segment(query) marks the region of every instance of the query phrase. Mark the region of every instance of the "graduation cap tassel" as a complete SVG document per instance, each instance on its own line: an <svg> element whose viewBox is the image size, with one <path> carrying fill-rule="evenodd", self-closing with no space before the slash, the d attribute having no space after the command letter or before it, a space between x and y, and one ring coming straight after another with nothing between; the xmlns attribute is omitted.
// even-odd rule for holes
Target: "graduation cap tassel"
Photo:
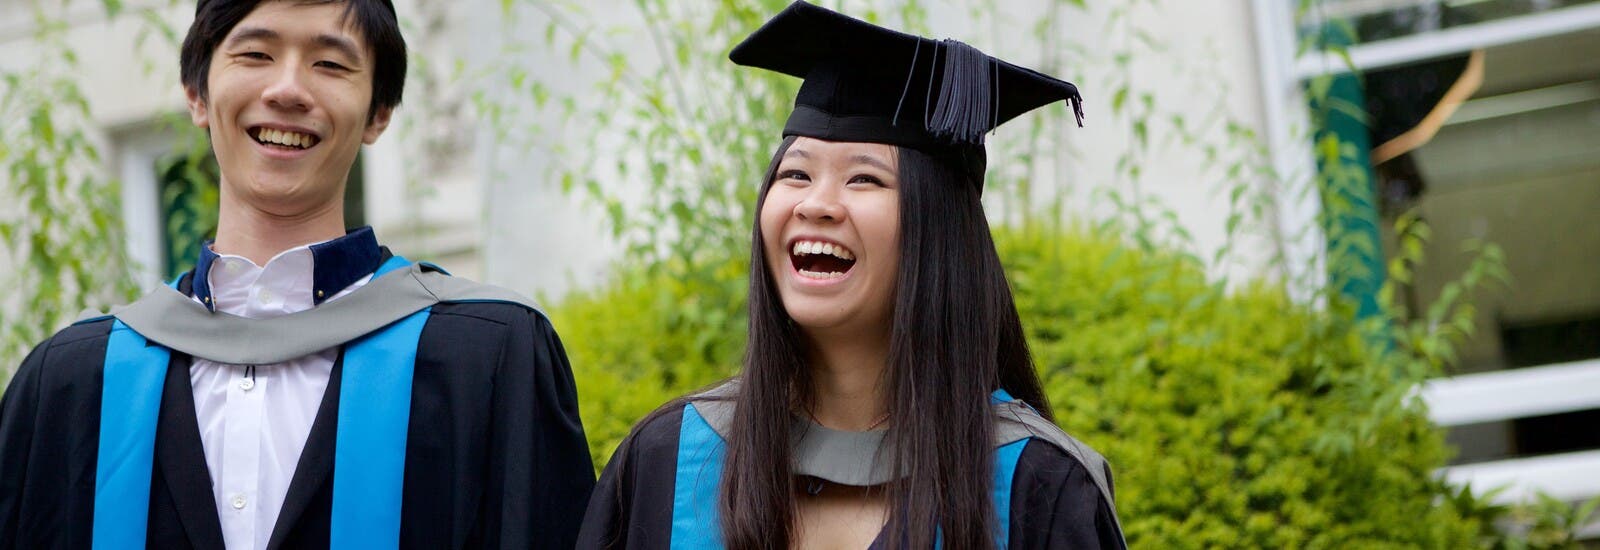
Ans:
<svg viewBox="0 0 1600 550"><path fill-rule="evenodd" d="M973 47L959 41L946 39L940 42L945 52L942 75L937 102L931 104L934 113L926 123L929 133L961 143L982 144L984 134L994 126L995 98L993 84L994 59Z"/></svg>
<svg viewBox="0 0 1600 550"><path fill-rule="evenodd" d="M1072 107L1078 127L1084 127L1084 113L1082 103L1082 98L1080 94L1075 91L1069 98L1069 102Z"/></svg>
<svg viewBox="0 0 1600 550"><path fill-rule="evenodd" d="M898 122L901 110L904 105L905 99L911 88L912 78L916 69L922 43L916 40L916 47L913 52L912 60L909 66L906 82L901 95L897 103L895 111L891 121L891 126L898 126Z"/></svg>

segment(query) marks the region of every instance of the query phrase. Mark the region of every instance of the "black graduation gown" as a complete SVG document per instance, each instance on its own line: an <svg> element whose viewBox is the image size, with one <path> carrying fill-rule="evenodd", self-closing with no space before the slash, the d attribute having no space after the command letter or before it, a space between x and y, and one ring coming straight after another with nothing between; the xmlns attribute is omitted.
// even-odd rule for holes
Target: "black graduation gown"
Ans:
<svg viewBox="0 0 1600 550"><path fill-rule="evenodd" d="M405 463L400 542L404 548L571 548L595 477L581 426L571 370L555 330L541 313L503 302L435 305L421 334L416 358ZM104 361L111 323L110 319L68 327L34 349L18 370L0 403L0 549L90 548ZM223 548L223 540L193 403L187 356L173 351L159 412L147 531L148 549ZM337 360L269 543L272 548L324 548L329 545L335 436L343 360ZM188 293L186 276L179 289Z"/></svg>
<svg viewBox="0 0 1600 550"><path fill-rule="evenodd" d="M578 543L580 549L619 549L636 550L668 548L671 537L676 468L683 409L679 407L647 420L621 446L602 474L591 500ZM1123 548L1113 511L1108 508L1083 464L1053 445L1034 438L1027 443L1018 462L1012 486L1008 549L1110 549Z"/></svg>

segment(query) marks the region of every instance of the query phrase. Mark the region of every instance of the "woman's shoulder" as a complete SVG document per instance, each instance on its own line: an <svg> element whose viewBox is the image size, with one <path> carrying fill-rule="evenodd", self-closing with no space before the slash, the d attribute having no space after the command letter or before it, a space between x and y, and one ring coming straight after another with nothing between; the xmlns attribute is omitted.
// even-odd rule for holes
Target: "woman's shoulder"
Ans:
<svg viewBox="0 0 1600 550"><path fill-rule="evenodd" d="M620 447L630 454L646 456L669 456L676 453L686 419L696 422L705 422L720 433L724 430L718 425L726 419L720 417L731 414L732 396L737 387L733 381L723 381L702 390L669 401L647 415L635 425Z"/></svg>
<svg viewBox="0 0 1600 550"><path fill-rule="evenodd" d="M1012 546L1016 548L1054 548L1059 547L1117 549L1126 549L1115 509L1111 470L1109 464L1102 455L1020 401L996 403L996 434L1001 444L1021 444L1012 478Z"/></svg>
<svg viewBox="0 0 1600 550"><path fill-rule="evenodd" d="M639 421L620 445L619 451L625 451L628 455L649 457L660 456L666 453L675 453L683 420L685 400L680 398L669 402Z"/></svg>
<svg viewBox="0 0 1600 550"><path fill-rule="evenodd" d="M1028 462L1063 465L1071 464L1082 468L1087 477L1099 490L1107 502L1114 501L1110 464L1103 456L1089 445L1074 437L1021 401L1012 400L998 402L994 405L996 424L995 430L996 444L1003 445L1027 439L1024 456L1033 460ZM1064 470L1066 466L1056 466L1052 470Z"/></svg>

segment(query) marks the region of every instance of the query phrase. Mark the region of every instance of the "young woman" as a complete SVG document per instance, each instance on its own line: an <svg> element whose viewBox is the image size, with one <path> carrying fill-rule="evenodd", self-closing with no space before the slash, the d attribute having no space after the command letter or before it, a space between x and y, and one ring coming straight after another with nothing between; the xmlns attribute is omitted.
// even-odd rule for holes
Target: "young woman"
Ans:
<svg viewBox="0 0 1600 550"><path fill-rule="evenodd" d="M581 548L1123 548L1112 499L1109 468L1101 457L1053 425L979 200L985 164L983 134L1032 108L1062 100L1080 105L1075 86L995 59L959 42L928 40L879 27L798 1L733 50L732 61L804 77L785 135L764 181L753 235L748 347L742 374L708 391L670 403L637 425L602 476L580 534Z"/></svg>

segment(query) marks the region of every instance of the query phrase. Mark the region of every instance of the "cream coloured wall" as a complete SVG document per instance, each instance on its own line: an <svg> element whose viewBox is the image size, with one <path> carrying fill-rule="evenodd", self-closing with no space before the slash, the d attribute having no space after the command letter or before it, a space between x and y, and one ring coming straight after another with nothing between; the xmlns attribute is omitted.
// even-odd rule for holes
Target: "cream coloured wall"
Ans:
<svg viewBox="0 0 1600 550"><path fill-rule="evenodd" d="M440 3L400 0L398 5L412 49L427 61L434 81L432 89L413 78L389 132L365 152L367 218L386 242L408 256L438 260L458 274L474 276L527 293L552 296L601 282L620 247L603 236L598 209L583 199L562 194L548 167L573 160L555 152L580 132L550 113L516 119L534 146L499 142L492 125L470 109L439 109L442 103L471 103L470 90L481 89L488 95L511 93L494 85L491 70L510 54L536 68L556 92L575 93L581 101L604 69L593 62L570 64L566 53L536 47L511 54L503 48L512 41L538 45L542 28L512 26L509 21L531 21L537 13L507 19L495 0ZM1145 159L1145 175L1137 185L1117 181L1113 166L1134 139L1126 121L1111 116L1108 83L1119 76L1110 58L1114 43L1130 41L1127 29L1107 31L1108 2L1092 2L1096 9L1068 19L1056 38L1062 51L1046 52L1024 29L1044 1L1022 0L1001 4L1001 18L976 24L962 7L939 4L929 11L932 34L958 38L1024 65L1040 65L1048 56L1061 60L1057 73L1080 84L1087 99L1087 127L1062 129L1056 137L1062 146L1033 185L1040 197L1064 196L1075 217L1103 216L1108 212L1100 193L1109 188L1150 197L1171 208L1192 234L1202 257L1223 244L1226 200L1219 168L1208 168L1198 147L1171 143L1161 122L1151 128L1157 144ZM1246 0L1220 0L1213 2L1162 2L1160 11L1135 12L1134 25L1163 41L1161 50L1134 57L1124 73L1138 89L1154 92L1162 112L1234 121L1265 136L1250 6ZM133 171L160 141L149 134L150 122L183 109L175 47L154 36L138 51L129 51L143 23L129 16L108 24L94 2L73 2L73 26L66 40L80 53L97 136L105 145L108 171ZM151 188L128 187L130 246L136 251L157 248ZM0 18L0 63L13 63L34 54L27 21L17 21L13 9ZM638 11L622 0L597 0L586 8L603 25L638 23ZM1270 240L1256 239L1237 246L1239 263L1218 269L1251 273L1270 251ZM459 146L443 161L423 162L427 142L444 136ZM160 10L160 16L182 34L192 16L192 3ZM1022 137L1013 122L990 137L994 151L1015 147ZM604 39L650 51L646 36L611 35ZM166 2L128 1L129 10ZM452 71L458 60L467 70Z"/></svg>

